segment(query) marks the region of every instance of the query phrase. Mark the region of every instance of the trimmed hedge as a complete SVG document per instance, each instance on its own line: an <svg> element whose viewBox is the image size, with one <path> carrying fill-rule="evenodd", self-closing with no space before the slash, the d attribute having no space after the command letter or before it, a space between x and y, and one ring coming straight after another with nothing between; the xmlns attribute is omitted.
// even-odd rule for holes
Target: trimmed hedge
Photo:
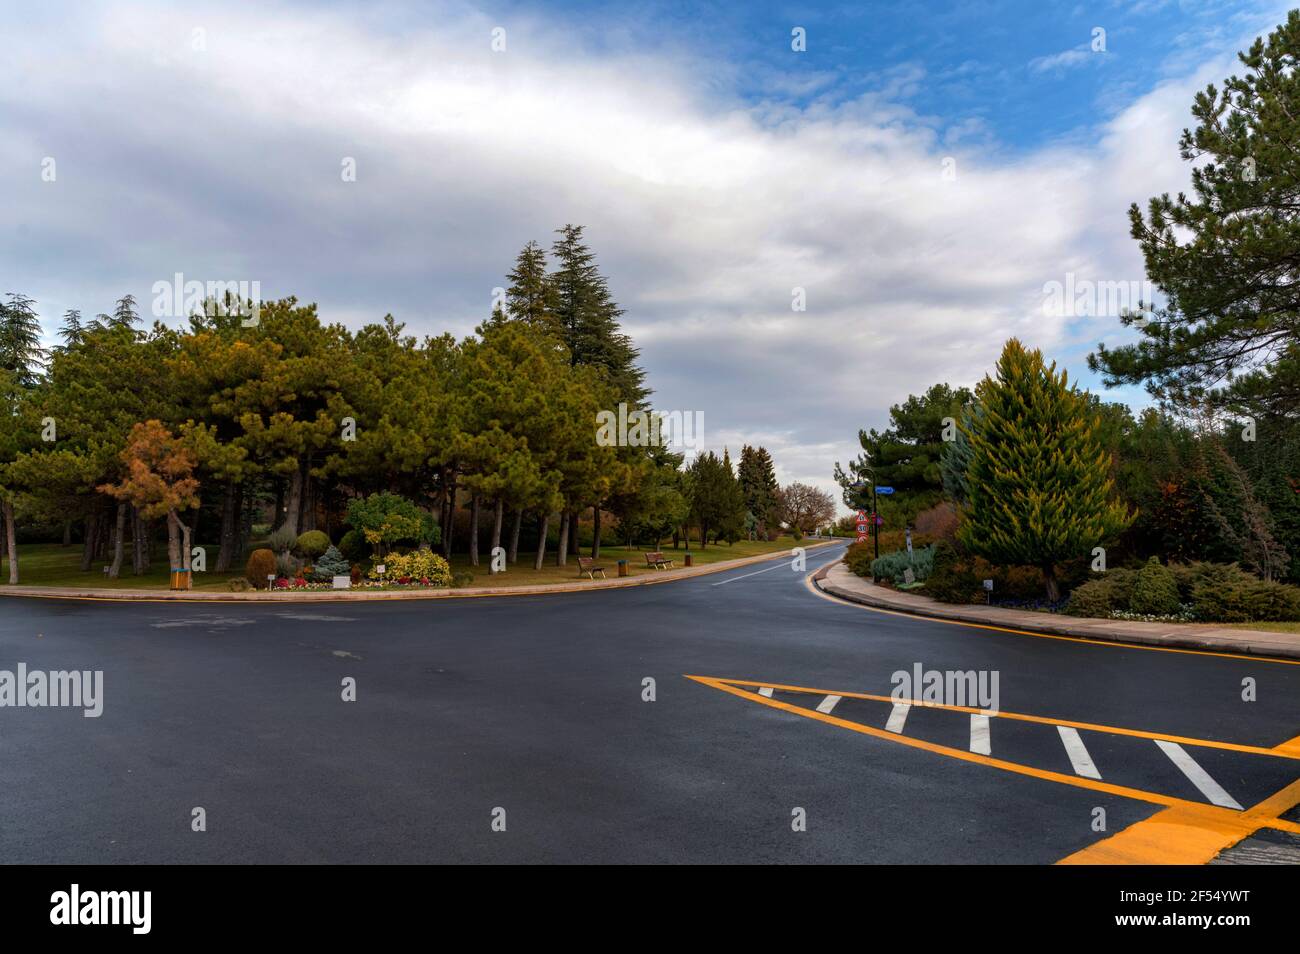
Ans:
<svg viewBox="0 0 1300 954"><path fill-rule="evenodd" d="M314 560L319 557L330 548L330 541L328 536L320 530L309 530L298 536L296 542L296 549L299 554L310 560Z"/></svg>
<svg viewBox="0 0 1300 954"><path fill-rule="evenodd" d="M1167 616L1176 615L1181 609L1178 588L1173 573L1159 562L1158 558L1153 556L1137 573L1136 581L1129 599L1129 611L1144 615Z"/></svg>
<svg viewBox="0 0 1300 954"><path fill-rule="evenodd" d="M1194 563L1160 567L1150 562L1137 571L1118 568L1096 577L1073 591L1066 609L1068 614L1084 617L1109 618L1114 612L1131 612L1146 615L1174 616L1190 603L1192 616L1196 621L1229 623L1238 622L1299 620L1300 616L1300 587L1261 580L1235 564ZM1171 592L1174 602L1170 610Z"/></svg>

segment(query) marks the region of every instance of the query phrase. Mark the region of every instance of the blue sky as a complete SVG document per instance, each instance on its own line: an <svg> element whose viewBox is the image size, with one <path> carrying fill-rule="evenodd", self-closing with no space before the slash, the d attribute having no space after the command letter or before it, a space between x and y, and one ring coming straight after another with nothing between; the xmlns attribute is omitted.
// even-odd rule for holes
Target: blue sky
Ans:
<svg viewBox="0 0 1300 954"><path fill-rule="evenodd" d="M51 330L66 307L95 315L127 291L148 305L154 283L182 272L187 279L259 281L264 299L293 294L353 328L391 312L414 332L468 334L483 317L518 248L568 222L582 223L636 339L660 410L704 411L707 445L766 444L781 476L830 486L831 465L855 455L857 428L884 425L889 406L939 381L973 385L1012 334L1041 349L1092 388L1085 357L1100 342L1126 339L1113 313L1050 305L1046 289L1067 282L1142 283L1142 260L1128 234L1127 206L1188 184L1176 144L1196 92L1236 70L1235 53L1284 18L1286 5L1251 2L751 4L262 3L4 4L8 52L0 71L0 288L30 294ZM792 28L806 29L807 52L791 51ZM1108 397L1142 404L1142 393L1111 391ZM1092 51L1095 27L1105 31L1105 51ZM798 288L808 307L791 308ZM356 180L339 175L350 159Z"/></svg>

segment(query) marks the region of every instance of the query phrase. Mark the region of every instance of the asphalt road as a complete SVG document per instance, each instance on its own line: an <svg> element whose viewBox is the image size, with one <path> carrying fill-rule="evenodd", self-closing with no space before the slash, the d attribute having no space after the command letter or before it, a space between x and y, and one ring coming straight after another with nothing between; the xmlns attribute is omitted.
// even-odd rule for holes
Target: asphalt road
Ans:
<svg viewBox="0 0 1300 954"><path fill-rule="evenodd" d="M1002 711L1271 748L1300 734L1300 666L1181 652L1160 652L1003 633L873 612L815 594L784 560L659 586L551 596L320 605L137 603L0 599L0 670L104 670L104 714L89 720L78 709L0 708L0 858L7 862L708 862L1051 863L1106 836L1093 830L1094 808L1105 808L1108 834L1154 814L1161 805L962 760L773 708L752 692L764 683L888 696L897 669L982 670L999 673ZM1106 782L1202 803L1208 796L1151 739L1082 730L1088 753ZM1300 762L1251 753L1185 746L1203 772L1246 808L1300 778ZM1074 776L1070 755L1054 725L997 718L989 740L992 757ZM963 712L913 707L902 734L964 751L971 745L971 719ZM892 713L891 704L847 697L833 715L881 728ZM775 690L771 698L815 710L825 695ZM686 675L753 682L734 695ZM343 678L356 679L356 702L341 700ZM1242 679L1255 679L1257 702L1242 701ZM190 830L195 806L206 811L206 832ZM797 807L806 814L806 832L791 829ZM836 554L812 551L809 571ZM655 701L642 700L646 678L655 680ZM492 830L495 809L504 809L505 831Z"/></svg>

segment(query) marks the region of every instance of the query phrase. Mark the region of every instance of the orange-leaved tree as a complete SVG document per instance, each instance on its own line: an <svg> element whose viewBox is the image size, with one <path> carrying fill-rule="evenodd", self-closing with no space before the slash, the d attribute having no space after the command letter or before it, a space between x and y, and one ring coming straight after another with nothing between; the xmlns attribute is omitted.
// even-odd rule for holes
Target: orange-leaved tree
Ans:
<svg viewBox="0 0 1300 954"><path fill-rule="evenodd" d="M165 515L167 521L169 562L172 568L190 569L190 527L181 521L179 513L199 506L197 492L200 482L192 476L198 462L194 453L181 438L176 437L157 419L134 424L120 458L127 472L119 483L100 485L100 491L133 504L144 519L156 519Z"/></svg>

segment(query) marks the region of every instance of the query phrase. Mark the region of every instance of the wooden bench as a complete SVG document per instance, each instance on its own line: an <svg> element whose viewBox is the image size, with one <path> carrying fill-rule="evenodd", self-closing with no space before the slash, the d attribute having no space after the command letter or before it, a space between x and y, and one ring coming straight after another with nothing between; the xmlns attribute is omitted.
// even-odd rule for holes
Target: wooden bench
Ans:
<svg viewBox="0 0 1300 954"><path fill-rule="evenodd" d="M658 569L670 569L674 567L674 560L670 558L666 558L662 552L645 552L644 554L646 561L648 567L652 567Z"/></svg>
<svg viewBox="0 0 1300 954"><path fill-rule="evenodd" d="M588 557L578 556L579 572L579 576L586 575L593 580L595 579L594 574L598 572L601 574L601 578L605 580L605 568L601 566L595 565L594 559Z"/></svg>

